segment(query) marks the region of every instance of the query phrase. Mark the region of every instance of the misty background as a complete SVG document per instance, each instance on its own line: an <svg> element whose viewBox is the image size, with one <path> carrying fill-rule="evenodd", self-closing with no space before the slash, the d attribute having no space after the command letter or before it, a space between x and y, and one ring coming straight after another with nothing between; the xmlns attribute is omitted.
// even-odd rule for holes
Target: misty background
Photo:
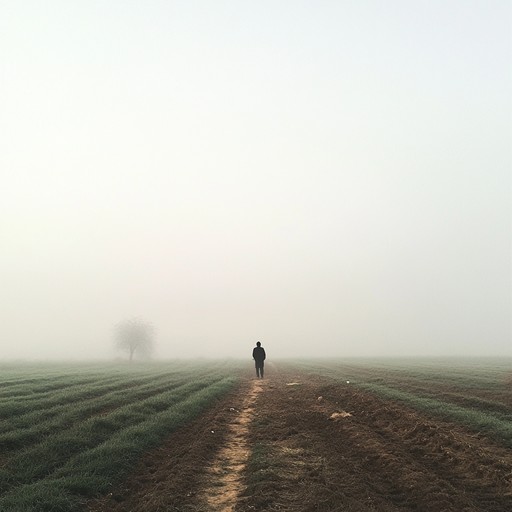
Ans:
<svg viewBox="0 0 512 512"><path fill-rule="evenodd" d="M152 323L157 331L156 357L249 357L259 339L270 357L307 356L512 355L511 61L511 3L497 0L289 1L69 1L1 0L0 9L0 358L108 358L113 356L113 326L134 315Z"/></svg>

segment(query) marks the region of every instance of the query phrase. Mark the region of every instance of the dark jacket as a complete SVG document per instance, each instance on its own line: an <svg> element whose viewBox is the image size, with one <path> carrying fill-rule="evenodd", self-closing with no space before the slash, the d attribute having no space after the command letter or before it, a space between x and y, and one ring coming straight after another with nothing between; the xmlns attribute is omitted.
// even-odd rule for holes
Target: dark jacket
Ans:
<svg viewBox="0 0 512 512"><path fill-rule="evenodd" d="M259 361L264 361L266 358L265 350L261 346L259 347L254 347L252 355L254 360Z"/></svg>

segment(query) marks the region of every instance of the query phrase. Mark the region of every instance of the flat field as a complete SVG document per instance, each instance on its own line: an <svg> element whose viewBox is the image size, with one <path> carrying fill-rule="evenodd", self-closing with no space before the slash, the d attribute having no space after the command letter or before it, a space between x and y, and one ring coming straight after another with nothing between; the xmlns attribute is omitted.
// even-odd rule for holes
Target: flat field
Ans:
<svg viewBox="0 0 512 512"><path fill-rule="evenodd" d="M205 511L361 511L504 512L512 509L512 359L428 360L307 360L267 362L265 380L254 379L251 362L173 362L168 364L91 366L80 365L0 366L0 508L1 512L62 511L114 512Z"/></svg>
<svg viewBox="0 0 512 512"><path fill-rule="evenodd" d="M84 497L107 492L115 481L122 477L147 450L159 444L172 432L191 421L233 387L237 379L232 376L239 373L239 365L224 363L192 364L188 362L175 362L170 364L136 365L24 365L0 367L0 510L21 512L38 511L66 511L83 509Z"/></svg>

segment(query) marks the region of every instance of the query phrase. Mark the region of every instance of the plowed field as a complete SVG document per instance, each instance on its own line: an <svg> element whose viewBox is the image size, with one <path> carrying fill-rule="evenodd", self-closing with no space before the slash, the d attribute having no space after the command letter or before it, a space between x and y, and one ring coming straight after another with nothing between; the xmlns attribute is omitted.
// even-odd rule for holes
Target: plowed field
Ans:
<svg viewBox="0 0 512 512"><path fill-rule="evenodd" d="M362 511L503 512L512 510L512 453L505 443L468 427L419 410L404 403L343 381L307 372L289 365L269 366L266 378L260 382L247 373L239 386L192 423L176 431L160 446L144 455L128 477L103 498L90 501L87 507L90 512L231 511L292 511L297 512Z"/></svg>

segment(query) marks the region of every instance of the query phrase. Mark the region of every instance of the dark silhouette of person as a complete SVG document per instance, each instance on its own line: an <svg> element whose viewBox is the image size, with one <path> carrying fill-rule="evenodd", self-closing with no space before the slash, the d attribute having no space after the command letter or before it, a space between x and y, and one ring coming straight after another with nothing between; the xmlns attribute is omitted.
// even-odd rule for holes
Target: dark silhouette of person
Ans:
<svg viewBox="0 0 512 512"><path fill-rule="evenodd" d="M256 374L258 378L263 378L264 374L264 361L266 358L266 354L264 349L258 340L257 345L253 350L252 356L255 362Z"/></svg>

